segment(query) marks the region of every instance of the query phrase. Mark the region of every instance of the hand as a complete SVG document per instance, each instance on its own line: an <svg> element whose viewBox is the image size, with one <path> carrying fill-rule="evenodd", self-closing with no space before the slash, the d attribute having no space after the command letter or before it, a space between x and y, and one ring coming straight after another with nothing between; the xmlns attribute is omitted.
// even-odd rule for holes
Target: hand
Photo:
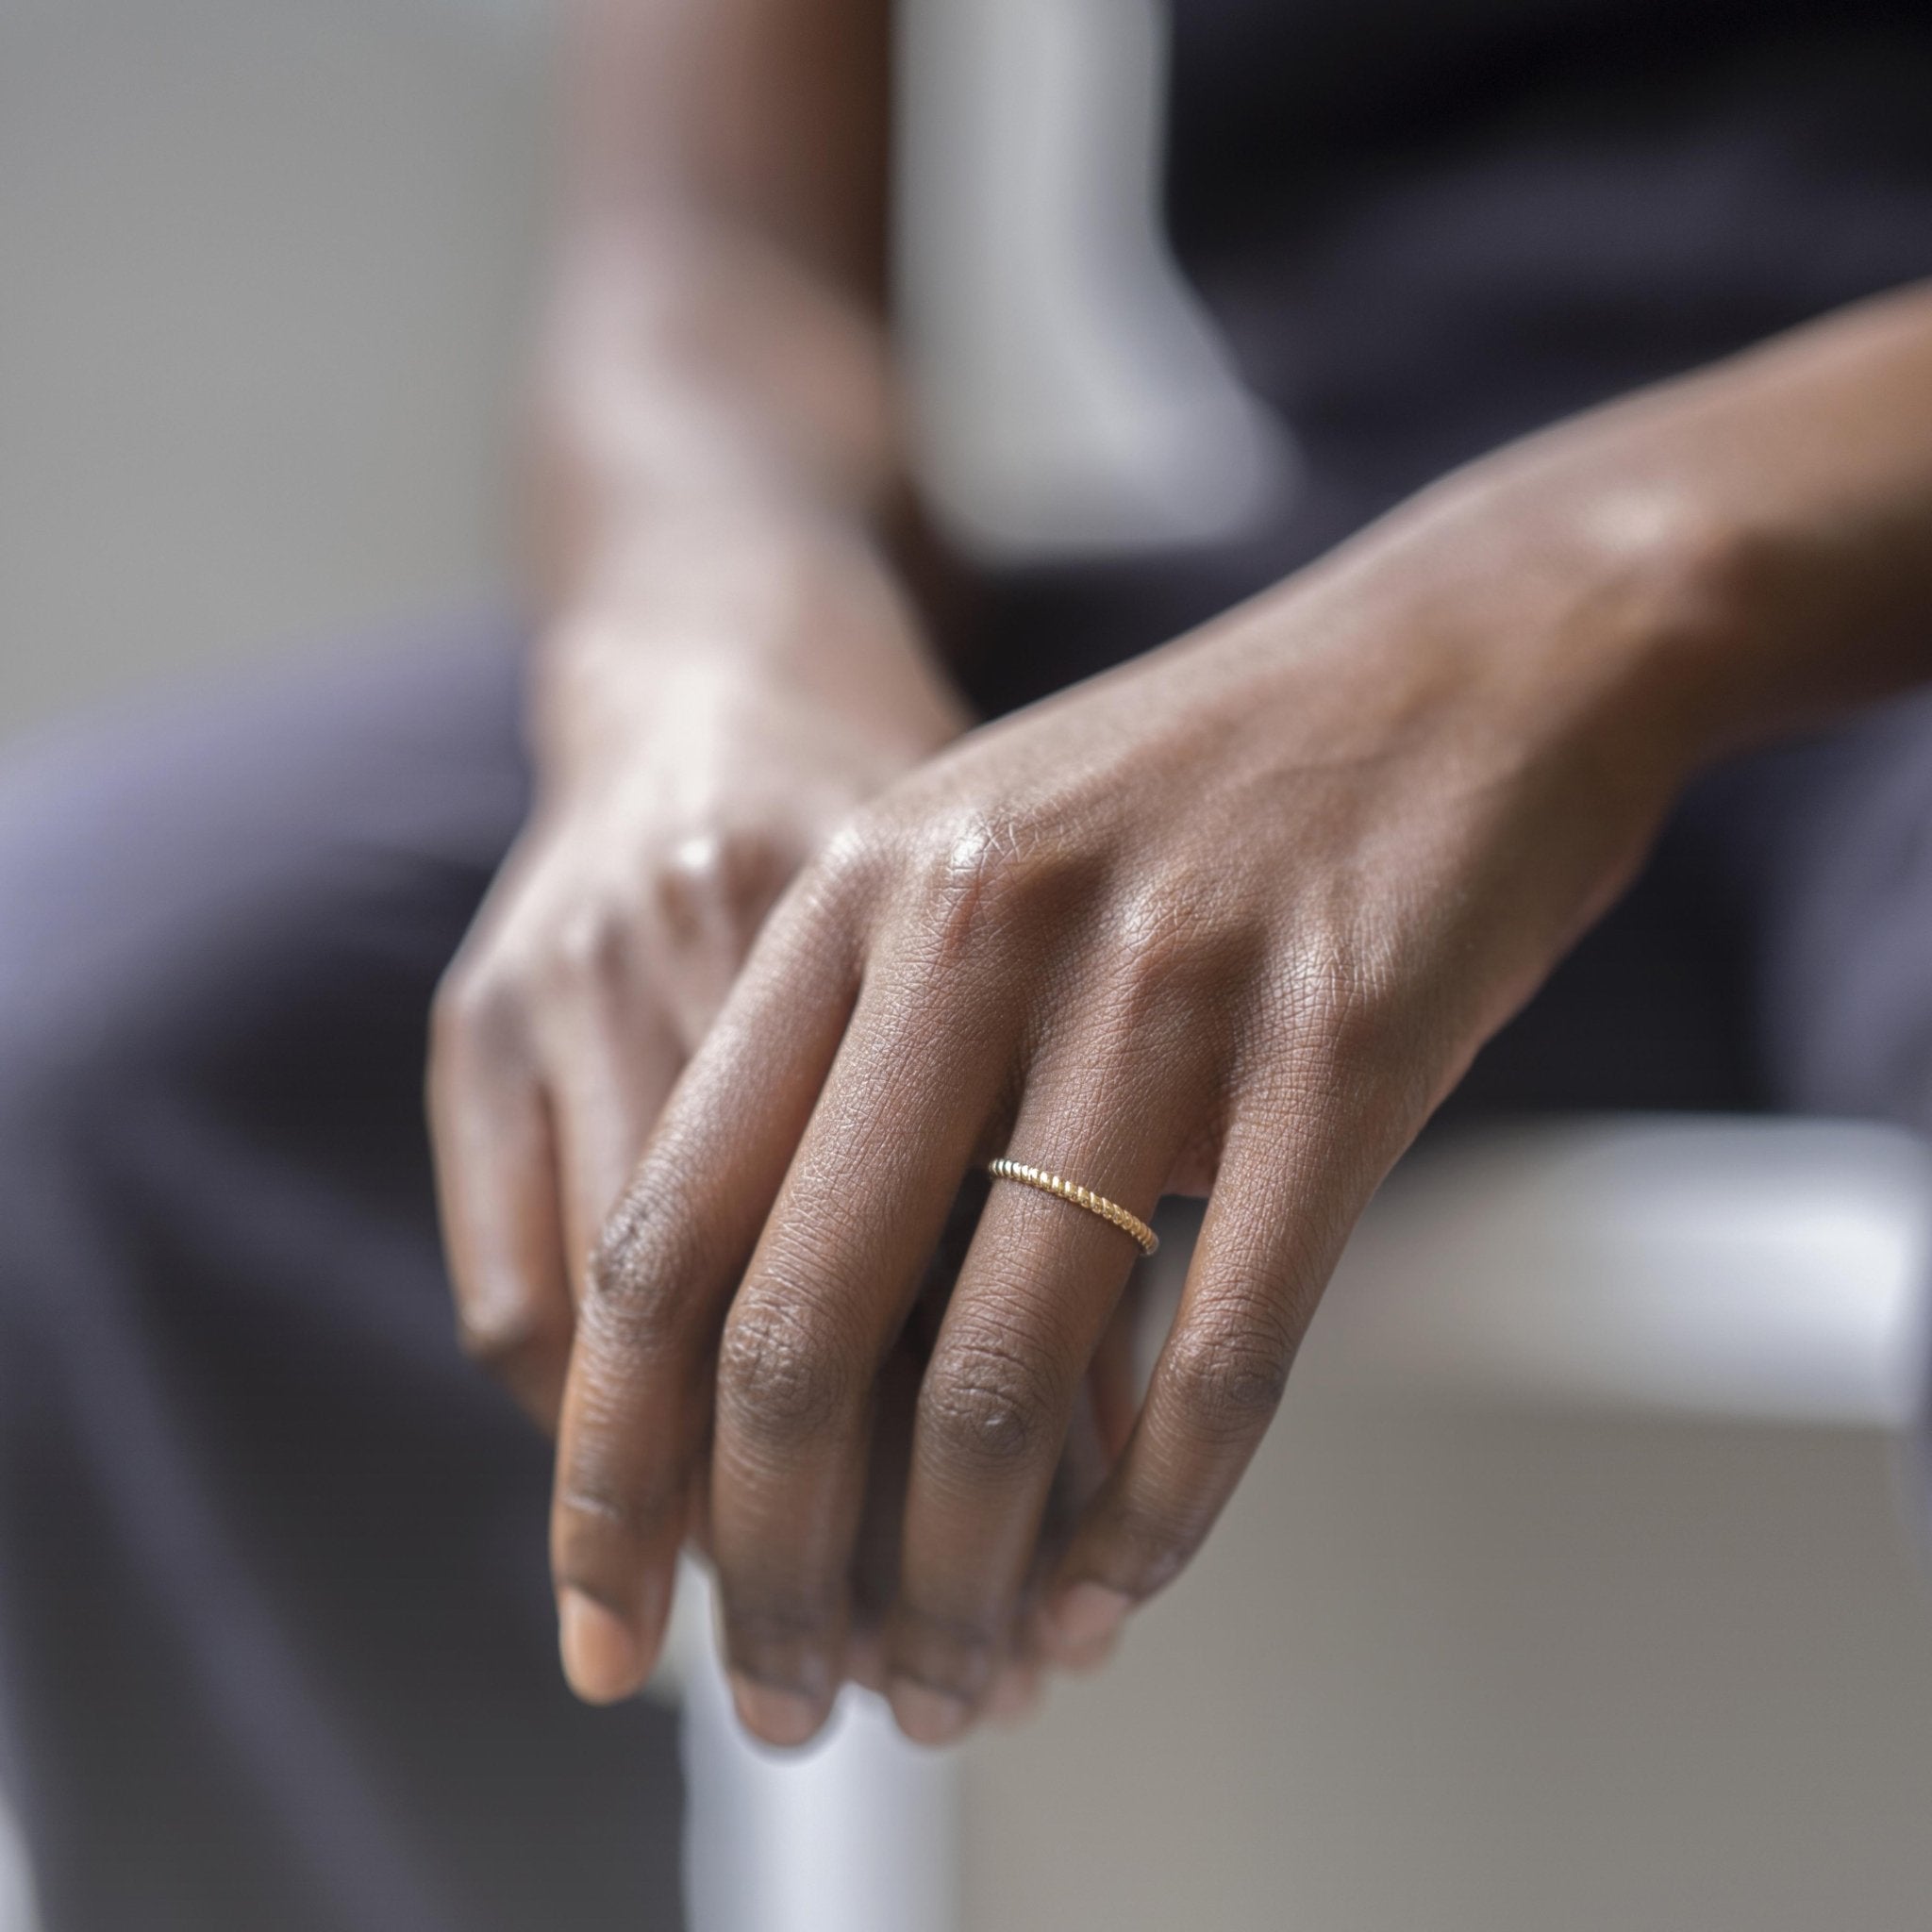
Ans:
<svg viewBox="0 0 1932 1932"><path fill-rule="evenodd" d="M679 1068L703 1037L769 907L802 863L855 806L953 737L964 719L926 657L908 609L872 550L842 529L708 525L662 529L630 561L624 577L566 616L541 644L536 668L537 805L436 999L429 1090L441 1198L462 1335L539 1419L554 1426L587 1256Z"/></svg>
<svg viewBox="0 0 1932 1932"><path fill-rule="evenodd" d="M849 1604L843 1668L848 1676L876 1692L888 1690L886 1641L898 1591L905 1511L919 1391L987 1190L984 1181L962 1191L908 1318L877 1378L864 1496L849 1575ZM1124 1298L1074 1407L1073 1422L1047 1495L1044 1515L1028 1571L1024 1598L1030 1605L1124 1442L1136 1403L1134 1343L1141 1314L1138 1295ZM1021 1619L1011 1631L984 1706L991 1716L1012 1721L1031 1710L1041 1690L1043 1659ZM1106 1645L1058 1660L1085 1670L1104 1661ZM694 1540L709 1551L708 1525L699 1518Z"/></svg>
<svg viewBox="0 0 1932 1932"><path fill-rule="evenodd" d="M577 1328L559 1451L552 1547L571 1679L589 1697L620 1696L642 1678L660 1639L688 1487L708 1459L708 1520L741 1713L769 1741L799 1743L822 1724L844 1672L853 1564L881 1378L963 1177L999 1152L1074 1178L1145 1217L1165 1191L1212 1191L1181 1306L1125 1448L1059 1557L1041 1609L1023 1612L1043 1507L1083 1380L1136 1258L1133 1243L1102 1219L1016 1184L993 1187L919 1384L886 1665L902 1727L928 1742L953 1736L981 1708L1001 1659L1033 1643L1063 1661L1091 1656L1197 1549L1263 1433L1339 1247L1379 1179L1487 1039L1628 878L1701 741L1705 667L1728 613L1726 552L1671 536L1683 523L1656 494L1578 500L1548 459L1518 458L1457 479L1285 588L1196 636L967 739L864 806L791 888L665 1114L608 1231Z"/></svg>

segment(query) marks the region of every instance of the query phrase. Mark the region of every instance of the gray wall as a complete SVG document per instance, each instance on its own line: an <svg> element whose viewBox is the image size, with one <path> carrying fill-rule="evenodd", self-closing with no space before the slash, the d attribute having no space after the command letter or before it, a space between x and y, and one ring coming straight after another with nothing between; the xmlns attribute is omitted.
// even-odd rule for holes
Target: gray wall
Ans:
<svg viewBox="0 0 1932 1932"><path fill-rule="evenodd" d="M479 0L0 0L0 732L136 682L489 594L505 578L508 435L524 340L543 154L545 26L535 6Z"/></svg>
<svg viewBox="0 0 1932 1932"><path fill-rule="evenodd" d="M1900 1526L1890 1444L1870 1434L1595 1417L1415 1410L1356 1402L1323 1384L1319 1346L1310 1344L1284 1415L1198 1567L1134 1627L1106 1675L1055 1690L1044 1721L971 1747L966 1872L970 1932L1917 1932L1932 1921L1932 1604Z"/></svg>

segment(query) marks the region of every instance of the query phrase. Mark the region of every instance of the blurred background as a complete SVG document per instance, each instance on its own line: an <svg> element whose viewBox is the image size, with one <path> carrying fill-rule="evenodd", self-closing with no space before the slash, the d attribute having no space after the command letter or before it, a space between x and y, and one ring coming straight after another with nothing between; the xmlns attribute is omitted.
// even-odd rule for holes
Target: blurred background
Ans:
<svg viewBox="0 0 1932 1932"><path fill-rule="evenodd" d="M977 1740L965 1757L960 1923L977 1932L1204 1926L1506 1932L1549 1927L1921 1928L1932 1894L1932 1614L1902 1524L1898 1402L1875 1392L1828 1404L1644 1399L1621 1384L1580 1397L1534 1374L1473 1390L1427 1373L1332 1372L1319 1333L1296 1398L1197 1573L1141 1623L1110 1674L1059 1690L1033 1729ZM503 594L508 579L509 449L544 197L552 21L533 0L0 0L0 740L155 684ZM1292 475L1286 447L1264 447L1174 291L1170 344L1206 397L1190 415L1248 452L1220 516ZM1024 549L1038 515L997 489L1006 448L955 451L943 480L959 522ZM1122 464L1108 516L1173 535ZM1111 425L1136 421L1132 373L1092 407ZM974 8L925 13L940 42ZM1134 40L1108 43L1145 83Z"/></svg>
<svg viewBox="0 0 1932 1932"><path fill-rule="evenodd" d="M164 677L501 593L508 519L508 430L518 391L543 187L549 23L535 0L189 0L158 8L131 0L0 0L0 729L11 734L67 707Z"/></svg>

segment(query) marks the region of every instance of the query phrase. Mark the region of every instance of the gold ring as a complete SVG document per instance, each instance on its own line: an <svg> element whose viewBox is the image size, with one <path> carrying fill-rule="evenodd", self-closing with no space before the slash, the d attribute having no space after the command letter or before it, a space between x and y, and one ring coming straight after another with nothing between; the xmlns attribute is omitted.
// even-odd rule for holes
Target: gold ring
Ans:
<svg viewBox="0 0 1932 1932"><path fill-rule="evenodd" d="M1035 1167L1002 1158L989 1162L988 1173L995 1178L1012 1181L1040 1190L1095 1214L1132 1238L1148 1257L1158 1252L1159 1238L1146 1223L1118 1204L1088 1189Z"/></svg>

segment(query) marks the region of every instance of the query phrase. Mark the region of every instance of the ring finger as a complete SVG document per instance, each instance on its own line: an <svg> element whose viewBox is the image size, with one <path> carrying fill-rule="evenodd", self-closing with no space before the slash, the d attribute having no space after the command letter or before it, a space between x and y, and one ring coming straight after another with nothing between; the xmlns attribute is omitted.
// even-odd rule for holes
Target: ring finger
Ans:
<svg viewBox="0 0 1932 1932"><path fill-rule="evenodd" d="M863 995L726 1322L721 1345L711 1498L713 1537L727 1648L740 1712L748 1726L771 1743L800 1744L824 1721L842 1669L851 1566L860 1524L878 1379L1011 1062L998 1047L991 1014L942 1016L913 989L884 974Z"/></svg>
<svg viewBox="0 0 1932 1932"><path fill-rule="evenodd" d="M995 1183L941 1332L921 1394L908 1503L900 1594L890 1645L893 1707L906 1733L922 1742L941 1743L963 1729L985 1696L1013 1622L1076 1400L1141 1249L1135 1238L1095 1210L1018 1180ZM1112 1029L1075 1040L1038 1066L1011 1136L1014 1157L1143 1216L1152 1212L1201 1097L1197 1058L1155 1061L1108 1046L1123 1035Z"/></svg>

